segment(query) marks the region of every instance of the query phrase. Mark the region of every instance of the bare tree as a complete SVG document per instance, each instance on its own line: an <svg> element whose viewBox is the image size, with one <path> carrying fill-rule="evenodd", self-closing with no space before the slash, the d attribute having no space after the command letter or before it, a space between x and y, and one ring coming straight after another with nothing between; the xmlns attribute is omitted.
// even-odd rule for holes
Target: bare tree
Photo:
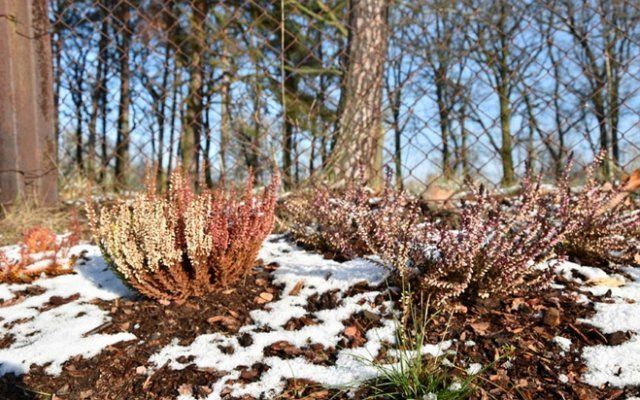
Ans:
<svg viewBox="0 0 640 400"><path fill-rule="evenodd" d="M590 110L598 124L600 151L607 153L607 158L617 167L620 161L619 126L621 107L626 101L626 96L622 91L622 80L629 69L630 62L634 57L631 51L632 47L637 45L640 10L634 3L627 0L563 0L554 6L560 20L574 40L573 50L577 53L575 59L581 70L586 86L578 89L578 96L591 104ZM609 176L611 172L610 161L603 164L605 176Z"/></svg>
<svg viewBox="0 0 640 400"><path fill-rule="evenodd" d="M463 99L463 80L467 58L463 56L468 53L468 40L467 21L464 17L463 3L449 0L436 0L428 2L427 7L420 7L417 15L419 28L411 43L413 48L420 51L425 67L425 73L423 77L428 85L427 90L433 91L437 108L440 136L442 159L442 176L447 180L452 179L454 170L454 155L450 145L456 134L453 129L456 110Z"/></svg>
<svg viewBox="0 0 640 400"><path fill-rule="evenodd" d="M194 0L191 4L191 10L189 18L190 29L188 38L184 43L182 51L187 59L185 64L188 65L189 75L188 92L180 142L182 167L191 177L195 185L200 171L200 143L203 132L203 105L204 65L206 33L206 23L208 11L208 0Z"/></svg>
<svg viewBox="0 0 640 400"><path fill-rule="evenodd" d="M521 43L528 38L523 32L526 28L526 21L530 15L531 3L522 2L517 4L507 0L467 0L465 3L468 9L467 20L472 34L471 39L475 46L473 56L487 78L487 83L498 97L498 122L500 129L500 144L490 137L492 144L500 155L502 167L502 184L506 187L515 183L515 168L513 155L514 145L511 121L513 115L514 107L512 98L526 71L536 57L530 53L531 48Z"/></svg>

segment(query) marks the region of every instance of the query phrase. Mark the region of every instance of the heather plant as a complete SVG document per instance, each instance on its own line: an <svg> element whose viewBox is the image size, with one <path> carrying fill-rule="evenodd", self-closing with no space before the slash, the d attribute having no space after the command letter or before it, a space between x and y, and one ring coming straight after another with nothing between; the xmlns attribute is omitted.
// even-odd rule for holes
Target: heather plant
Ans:
<svg viewBox="0 0 640 400"><path fill-rule="evenodd" d="M626 203L628 192L632 189L630 181L614 185L607 184L603 185L598 182L596 171L603 157L599 157L586 171L586 181L583 187L572 196L570 206L570 224L568 233L560 246L561 251L572 257L592 263L640 264L640 210L635 210Z"/></svg>
<svg viewBox="0 0 640 400"><path fill-rule="evenodd" d="M373 198L373 192L363 185L351 184L342 189L332 189L324 185L315 187L312 196L301 196L291 199L284 204L284 212L290 217L289 229L296 241L313 249L330 254L340 259L349 259L369 253L370 248L360 234L358 224L359 220L358 215L370 209L370 202Z"/></svg>
<svg viewBox="0 0 640 400"><path fill-rule="evenodd" d="M297 241L314 249L331 254L340 259L348 259L369 254L393 257L407 261L409 250L405 245L410 237L414 237L418 230L419 223L423 219L418 205L403 192L393 188L389 176L382 189L377 192L365 186L362 180L357 180L341 189L332 189L326 186L317 186L311 196L296 196L285 203L284 210L289 220L289 230Z"/></svg>
<svg viewBox="0 0 640 400"><path fill-rule="evenodd" d="M121 201L110 207L103 207L98 214L92 204L87 209L92 232L105 257L126 282L145 296L163 301L182 299L192 296L200 296L208 292L234 284L249 273L253 267L260 246L273 227L277 185L276 177L261 195L253 195L253 180L249 178L242 193L221 188L196 194L180 173L175 173L171 176L168 194L156 196L154 184L150 185L146 193L139 194L130 201Z"/></svg>
<svg viewBox="0 0 640 400"><path fill-rule="evenodd" d="M455 230L443 223L433 222L426 224L420 233L413 238L408 246L411 250L409 258L412 273L410 280L421 295L428 295L438 302L461 296L469 298L486 297L496 294L508 294L525 287L529 289L547 283L545 272L539 270L536 265L551 256L554 248L565 236L567 230L568 198L566 185L553 194L547 195L541 192L539 182L524 180L522 195L506 203L481 189L468 201L461 205L459 225ZM389 262L394 262L393 258L388 258Z"/></svg>
<svg viewBox="0 0 640 400"><path fill-rule="evenodd" d="M424 237L426 224L417 203L406 195L403 191L393 188L388 178L386 183L379 196L369 201L366 207L359 207L355 215L356 224L360 238L365 242L370 252L379 256L384 260L394 260L390 265L394 265L399 275L404 278L411 263L411 254L414 250L416 238L423 241Z"/></svg>

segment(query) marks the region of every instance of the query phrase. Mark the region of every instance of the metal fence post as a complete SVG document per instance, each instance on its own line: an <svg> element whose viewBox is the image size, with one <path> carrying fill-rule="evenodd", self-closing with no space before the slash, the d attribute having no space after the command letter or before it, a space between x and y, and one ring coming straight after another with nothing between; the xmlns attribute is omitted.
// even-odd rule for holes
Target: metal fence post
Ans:
<svg viewBox="0 0 640 400"><path fill-rule="evenodd" d="M57 191L56 150L54 135L54 120L50 39L48 29L47 7L46 0L26 0L22 1L0 0L0 55L0 128L0 203L5 204L11 203L17 198L32 196L41 204L49 204L57 201L58 195Z"/></svg>

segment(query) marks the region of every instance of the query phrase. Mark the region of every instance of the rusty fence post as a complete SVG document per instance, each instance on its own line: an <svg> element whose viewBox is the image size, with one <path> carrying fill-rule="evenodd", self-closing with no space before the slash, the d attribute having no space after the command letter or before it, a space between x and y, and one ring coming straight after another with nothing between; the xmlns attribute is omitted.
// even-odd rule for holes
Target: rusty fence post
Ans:
<svg viewBox="0 0 640 400"><path fill-rule="evenodd" d="M54 132L54 114L50 34L47 11L47 0L0 0L0 204L10 204L16 199L32 196L41 204L52 204L58 200L56 157L56 146Z"/></svg>

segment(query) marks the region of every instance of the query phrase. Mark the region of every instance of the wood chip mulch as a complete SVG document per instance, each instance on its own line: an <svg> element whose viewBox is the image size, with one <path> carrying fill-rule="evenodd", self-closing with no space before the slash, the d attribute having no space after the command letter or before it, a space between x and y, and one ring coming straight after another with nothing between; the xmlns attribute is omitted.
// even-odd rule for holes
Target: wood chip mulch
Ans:
<svg viewBox="0 0 640 400"><path fill-rule="evenodd" d="M89 359L78 356L65 363L61 375L54 377L44 373L45 366L32 366L28 374L19 377L9 374L0 378L0 400L71 399L103 400L173 399L180 393L190 393L197 397L210 393L210 385L220 377L215 370L200 369L193 365L179 371L170 369L167 365L155 370L148 363L149 357L177 338L181 345L188 345L199 335L216 332L235 333L242 326L250 322L249 311L267 306L269 302L277 300L279 289L272 285L270 272L275 266L268 266L255 270L244 282L229 290L211 294L204 298L171 303L165 305L146 299L120 299L113 301L94 301L97 305L109 312L111 321L90 333L103 333L132 332L139 340L118 343L108 347L97 356ZM52 308L64 304L68 299L52 298L46 306Z"/></svg>
<svg viewBox="0 0 640 400"><path fill-rule="evenodd" d="M461 366L479 362L483 367L475 383L476 389L471 400L497 399L540 399L615 400L640 395L640 388L595 388L581 382L585 367L581 360L582 347L600 344L618 345L631 337L626 331L605 335L589 325L576 322L581 318L587 318L594 313L592 306L577 303L578 286L559 277L556 282L565 285L565 289L550 289L501 299L486 299L473 304L459 303L434 317L430 324L429 343L436 343L446 339L455 339L452 349L456 351L455 362ZM44 367L32 367L29 373L21 377L10 375L0 378L0 400L63 399L174 399L178 393L204 397L211 391L210 385L219 378L217 371L190 366L180 371L172 370L167 365L155 370L147 364L149 357L176 337L182 345L188 345L199 335L214 332L236 333L240 327L250 321L249 312L277 299L280 288L273 286L268 270L275 268L272 264L248 277L246 283L222 293L213 294L205 298L164 305L142 299L95 302L110 312L112 320L94 332L114 333L128 331L133 333L141 340L115 344L91 359L76 357L66 362L61 376L53 377L44 373ZM344 322L345 328L337 349L311 343L303 347L297 347L287 342L277 342L265 349L265 355L286 358L301 357L320 365L331 365L340 349L361 346L369 329L379 326L379 316L363 312L353 315ZM282 399L347 399L348 394L325 388L310 381L293 379L288 381ZM312 313L318 310L333 308L340 304L340 298L334 291L310 299L307 309L309 314L290 320L286 328L293 331L317 323ZM258 363L243 370L239 379L246 382L256 382L269 366ZM572 343L570 351L563 351L553 339L556 335L568 338ZM364 283L351 289L349 295L371 289ZM251 345L251 335L240 335L239 342L244 346ZM64 303L66 299L52 299L46 307L54 307ZM593 301L607 301L606 296L587 295ZM366 389L357 393L356 398L366 397Z"/></svg>

